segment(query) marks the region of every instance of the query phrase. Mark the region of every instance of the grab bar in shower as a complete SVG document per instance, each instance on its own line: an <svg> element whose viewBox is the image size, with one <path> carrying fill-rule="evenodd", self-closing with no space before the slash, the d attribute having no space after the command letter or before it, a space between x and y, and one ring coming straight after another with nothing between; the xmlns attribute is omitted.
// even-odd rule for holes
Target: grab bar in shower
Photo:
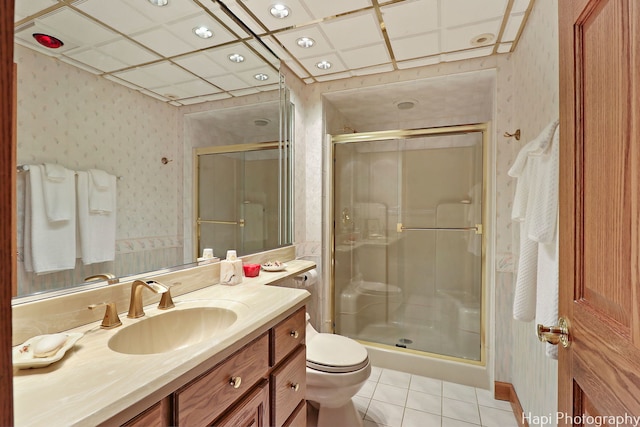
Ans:
<svg viewBox="0 0 640 427"><path fill-rule="evenodd" d="M404 231L469 231L473 230L476 234L480 235L483 234L483 228L482 224L477 224L472 227L406 227L401 223L397 223L397 227L396 232L400 233Z"/></svg>

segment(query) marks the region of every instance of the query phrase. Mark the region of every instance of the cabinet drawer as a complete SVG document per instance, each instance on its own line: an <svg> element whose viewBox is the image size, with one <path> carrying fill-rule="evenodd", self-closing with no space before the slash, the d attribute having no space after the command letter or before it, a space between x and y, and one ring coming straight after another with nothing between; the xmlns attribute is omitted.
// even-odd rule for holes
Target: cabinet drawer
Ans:
<svg viewBox="0 0 640 427"><path fill-rule="evenodd" d="M306 326L305 315L306 311L304 306L274 327L271 332L271 366L275 366L300 344L304 343Z"/></svg>
<svg viewBox="0 0 640 427"><path fill-rule="evenodd" d="M272 373L271 378L272 408L271 406L271 425L281 427L304 398L306 393L306 347L300 346L298 350L286 361Z"/></svg>
<svg viewBox="0 0 640 427"><path fill-rule="evenodd" d="M134 418L123 424L123 427L165 427L170 425L170 406L169 399L166 398L152 406Z"/></svg>
<svg viewBox="0 0 640 427"><path fill-rule="evenodd" d="M215 427L236 427L240 426L265 427L269 426L269 394L268 381L263 379L263 383L259 384L251 393L240 402L221 419L215 423Z"/></svg>
<svg viewBox="0 0 640 427"><path fill-rule="evenodd" d="M303 400L294 411L290 417L285 423L284 427L307 427L307 420L306 413L307 409L305 400Z"/></svg>
<svg viewBox="0 0 640 427"><path fill-rule="evenodd" d="M226 409L256 384L261 378L265 377L268 371L268 334L262 336L235 353L222 363L210 371L178 391L176 395L177 414L176 419L179 426L203 426L208 425ZM239 379L235 386L231 384L232 379Z"/></svg>

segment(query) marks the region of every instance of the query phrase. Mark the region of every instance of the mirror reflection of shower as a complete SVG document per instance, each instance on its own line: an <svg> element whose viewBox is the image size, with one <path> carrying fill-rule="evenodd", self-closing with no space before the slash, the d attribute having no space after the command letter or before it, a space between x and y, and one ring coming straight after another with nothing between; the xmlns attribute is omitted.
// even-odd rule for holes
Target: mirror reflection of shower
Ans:
<svg viewBox="0 0 640 427"><path fill-rule="evenodd" d="M375 131L370 138L334 139L335 160L333 198L334 220L334 318L337 333L363 341L404 350L430 353L472 361L482 361L482 344L481 334L483 275L483 185L484 169L483 152L486 124L462 128L455 127L415 131L407 137L388 138L388 133L377 139Z"/></svg>

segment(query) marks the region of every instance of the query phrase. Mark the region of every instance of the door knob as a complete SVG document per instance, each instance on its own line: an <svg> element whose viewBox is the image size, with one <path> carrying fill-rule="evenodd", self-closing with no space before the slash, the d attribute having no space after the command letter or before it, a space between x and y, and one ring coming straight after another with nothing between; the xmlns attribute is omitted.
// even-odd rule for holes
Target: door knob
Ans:
<svg viewBox="0 0 640 427"><path fill-rule="evenodd" d="M554 345L561 343L564 348L568 348L570 344L569 331L569 326L568 321L562 317L558 321L558 326L545 326L541 324L537 324L537 333L538 339L542 342L547 342Z"/></svg>

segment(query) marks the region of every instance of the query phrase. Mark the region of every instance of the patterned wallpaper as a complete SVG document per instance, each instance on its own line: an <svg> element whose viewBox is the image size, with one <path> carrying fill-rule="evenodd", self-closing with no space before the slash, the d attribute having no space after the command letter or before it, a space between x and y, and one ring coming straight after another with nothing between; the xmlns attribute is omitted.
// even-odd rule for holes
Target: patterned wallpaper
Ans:
<svg viewBox="0 0 640 427"><path fill-rule="evenodd" d="M182 166L178 127L180 117L176 108L61 62L16 45L15 58L18 68L18 164L57 163L73 170L101 169L123 178L117 181L117 258L121 259L116 267L109 264L91 266L73 276L70 272L31 277L34 283L23 282L25 292L35 291L33 284L51 289L59 279L68 284L81 280L87 271L123 273L126 265L135 271L151 270L157 266L175 265L182 262L182 187ZM18 218L23 218L24 174L18 174ZM23 222L19 222L18 245L22 250ZM166 165L161 163L162 156L174 160Z"/></svg>
<svg viewBox="0 0 640 427"><path fill-rule="evenodd" d="M557 0L537 0L516 50L509 59L512 68L511 81L512 86L511 119L514 126L521 128L522 134L518 149L540 133L545 126L559 116L559 84L558 80L559 68L558 49ZM536 339L534 322L526 323L512 320L513 353L511 363L511 379L525 411L537 415L545 415L557 412L557 362L545 356L545 347ZM513 247L517 248L517 233L514 233Z"/></svg>
<svg viewBox="0 0 640 427"><path fill-rule="evenodd" d="M327 232L324 227L323 207L328 205L322 184L327 171L323 159L326 144L325 140L326 126L336 114L330 105L323 104L323 94L332 92L466 72L495 69L497 82L493 128L495 139L492 179L493 183L492 194L495 199L495 232L493 246L495 257L494 281L491 285L493 309L490 314L491 332L495 338L494 380L514 383L525 411L543 415L556 410L556 362L544 357L544 347L539 344L530 324L512 321L512 308L514 277L514 250L517 246L517 237L512 234L511 209L515 182L506 174L521 146L529 139L535 137L544 126L558 114L557 6L555 0L537 0L516 52L508 55L440 64L432 66L303 86L284 69L296 106L297 140L296 208L297 216L296 238L299 256L309 256L321 261L319 265L326 271L328 264L319 254L327 254L327 248L323 246ZM323 277L320 301L325 316L329 314L328 277ZM503 137L504 132L514 132L518 128L522 129L521 141ZM298 226L300 216L304 216L304 223Z"/></svg>

